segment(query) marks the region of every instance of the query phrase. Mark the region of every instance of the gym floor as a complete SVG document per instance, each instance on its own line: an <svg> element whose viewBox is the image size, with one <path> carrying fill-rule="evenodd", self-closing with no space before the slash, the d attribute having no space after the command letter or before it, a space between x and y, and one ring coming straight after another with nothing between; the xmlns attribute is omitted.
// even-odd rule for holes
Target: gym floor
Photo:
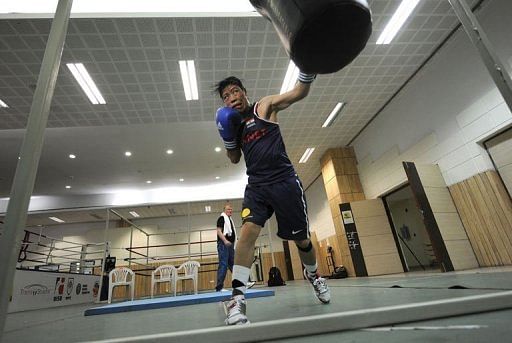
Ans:
<svg viewBox="0 0 512 343"><path fill-rule="evenodd" d="M332 298L331 305L322 305L317 301L306 281L291 281L284 287L274 287L275 297L266 297L248 300L247 314L253 323L273 320L405 304L475 295L480 295L512 289L512 267L502 267L449 273L431 272L417 272L375 277L329 280ZM224 312L221 302L170 308L84 317L83 312L92 305L78 305L8 314L3 342L79 342L173 332L223 326ZM378 329L364 329L317 335L313 337L323 342L456 342L510 342L512 331L510 324L512 309L389 326ZM312 336L280 340L280 342L311 342Z"/></svg>

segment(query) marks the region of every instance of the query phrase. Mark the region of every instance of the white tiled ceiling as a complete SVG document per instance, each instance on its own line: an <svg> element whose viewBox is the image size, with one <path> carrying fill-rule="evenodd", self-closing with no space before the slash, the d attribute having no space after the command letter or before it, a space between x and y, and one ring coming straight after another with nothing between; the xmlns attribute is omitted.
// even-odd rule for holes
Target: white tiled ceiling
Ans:
<svg viewBox="0 0 512 343"><path fill-rule="evenodd" d="M211 142L204 142L206 149L219 144L213 119L215 111L221 104L217 95L211 91L215 82L230 75L237 75L244 81L249 97L253 100L279 92L289 60L271 24L260 17L215 18L71 18L48 124L48 128L82 128L84 136L100 127L113 135L126 127L136 127L141 137L151 136L154 125L180 128L182 123L211 122ZM459 23L447 0L422 0L391 45L375 45L376 39L399 4L399 0L370 0L374 31L367 46L352 64L337 73L318 77L309 96L280 114L280 122L289 155L305 185L310 185L320 173L319 159L327 148L347 145L379 110L420 67ZM12 150L20 145L20 135L9 134L25 127L51 23L50 19L0 19L0 98L11 107L0 109L0 197L8 196L17 158ZM116 144L105 134L96 144L104 147L94 151L94 165L82 164L80 168L84 175L90 175L79 180L74 178L75 185L70 192L85 193L90 189L97 193L103 186L110 187L138 167L128 165L120 170L107 168L98 174L97 168L111 164L112 156L108 150ZM91 105L65 66L68 62L81 62L86 66L107 101L107 105ZM46 176L37 181L34 194L59 194L63 189L52 188L60 182L57 178L73 175L75 171L66 171L63 165L59 173L52 173L59 158L49 150L42 157L39 173ZM198 70L199 101L185 102L178 65L179 59L195 59ZM197 182L209 182L214 167L211 160L203 161L199 159L194 164ZM339 100L347 103L342 115L330 128L321 128L323 121ZM169 176L169 167L157 158L144 162L153 166L155 181ZM298 161L305 149L313 145L317 148L308 163L299 165ZM58 135L58 145L74 145L75 135ZM140 153L150 156L153 152L144 138L137 142ZM184 140L172 148L186 152L194 142ZM15 143L8 139L17 136ZM174 163L181 165L177 156Z"/></svg>

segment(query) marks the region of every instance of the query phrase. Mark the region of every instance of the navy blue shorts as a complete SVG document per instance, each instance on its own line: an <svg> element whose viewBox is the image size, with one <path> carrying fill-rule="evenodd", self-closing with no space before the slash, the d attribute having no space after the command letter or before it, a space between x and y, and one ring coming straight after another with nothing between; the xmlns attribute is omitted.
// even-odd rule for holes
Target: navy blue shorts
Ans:
<svg viewBox="0 0 512 343"><path fill-rule="evenodd" d="M242 217L243 223L250 222L263 227L265 223L272 215L275 211L278 227L277 235L281 238L287 240L304 240L310 238L309 223L307 213L307 206L304 191L299 178L295 176L279 182L266 185L255 185L249 184L246 186L242 210Z"/></svg>

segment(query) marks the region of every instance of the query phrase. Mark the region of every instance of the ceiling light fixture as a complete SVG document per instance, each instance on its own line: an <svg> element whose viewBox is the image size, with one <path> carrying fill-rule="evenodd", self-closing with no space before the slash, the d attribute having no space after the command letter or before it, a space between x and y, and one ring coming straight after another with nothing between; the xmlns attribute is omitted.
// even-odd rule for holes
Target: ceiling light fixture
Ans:
<svg viewBox="0 0 512 343"><path fill-rule="evenodd" d="M306 163L307 161L310 157L314 151L315 149L314 147L310 147L309 149L308 147L302 156L299 161L299 163Z"/></svg>
<svg viewBox="0 0 512 343"><path fill-rule="evenodd" d="M182 80L183 86L184 87L185 97L187 101L194 100L198 100L198 90L195 67L193 60L180 60L179 63Z"/></svg>
<svg viewBox="0 0 512 343"><path fill-rule="evenodd" d="M76 157L76 155L72 154L70 154L69 157L71 159L75 159Z"/></svg>
<svg viewBox="0 0 512 343"><path fill-rule="evenodd" d="M65 188L67 189L71 189L72 187L70 185L66 185Z"/></svg>
<svg viewBox="0 0 512 343"><path fill-rule="evenodd" d="M280 92L280 94L282 94L288 91L293 88L296 82L299 73L299 69L296 66L293 61L290 61Z"/></svg>
<svg viewBox="0 0 512 343"><path fill-rule="evenodd" d="M386 26L377 40L375 44L389 44L403 25L412 12L419 2L419 0L402 0L402 1L398 8Z"/></svg>
<svg viewBox="0 0 512 343"><path fill-rule="evenodd" d="M0 107L4 108L8 108L9 107L4 101L0 100Z"/></svg>
<svg viewBox="0 0 512 343"><path fill-rule="evenodd" d="M151 184L153 182L151 180L147 180L146 182L147 184Z"/></svg>
<svg viewBox="0 0 512 343"><path fill-rule="evenodd" d="M184 179L182 178L179 179L180 182L184 182Z"/></svg>
<svg viewBox="0 0 512 343"><path fill-rule="evenodd" d="M220 179L220 176L216 176L215 179L218 180Z"/></svg>
<svg viewBox="0 0 512 343"><path fill-rule="evenodd" d="M223 17L234 16L256 16L257 14L252 5L248 1L230 0L213 1L209 0L195 0L179 1L157 0L146 1L134 0L97 1L85 0L78 0L73 2L73 6L71 12L71 17L82 17L78 14L85 14L89 15L93 13L95 17L110 17L108 18L125 17L128 12L136 17L142 16L148 17L148 13L157 17L172 14L179 17L187 16L192 17L218 16L222 14ZM56 1L18 0L16 1L3 1L2 6L0 8L0 13L11 14L36 13L54 13ZM101 7L97 5L101 3Z"/></svg>
<svg viewBox="0 0 512 343"><path fill-rule="evenodd" d="M48 218L56 222L60 223L64 223L65 221L57 217L50 217Z"/></svg>
<svg viewBox="0 0 512 343"><path fill-rule="evenodd" d="M66 65L88 97L92 104L98 104L107 104L106 103L102 95L86 69L82 63L67 63Z"/></svg>
<svg viewBox="0 0 512 343"><path fill-rule="evenodd" d="M330 126L335 119L336 119L342 108L344 108L345 104L344 102L339 102L334 108L329 115L325 121L322 125L322 129L323 128Z"/></svg>
<svg viewBox="0 0 512 343"><path fill-rule="evenodd" d="M133 154L129 151L126 151L125 154L125 156L129 157Z"/></svg>
<svg viewBox="0 0 512 343"><path fill-rule="evenodd" d="M169 149L165 152L170 155L171 154L173 154L173 150L171 149Z"/></svg>
<svg viewBox="0 0 512 343"><path fill-rule="evenodd" d="M205 208L205 212L211 212L211 206L206 205Z"/></svg>
<svg viewBox="0 0 512 343"><path fill-rule="evenodd" d="M215 149L215 152L220 152L221 150L221 148L219 147L215 147L214 151Z"/></svg>
<svg viewBox="0 0 512 343"><path fill-rule="evenodd" d="M129 214L136 218L141 216L137 213L138 212L132 211L128 212L131 213Z"/></svg>

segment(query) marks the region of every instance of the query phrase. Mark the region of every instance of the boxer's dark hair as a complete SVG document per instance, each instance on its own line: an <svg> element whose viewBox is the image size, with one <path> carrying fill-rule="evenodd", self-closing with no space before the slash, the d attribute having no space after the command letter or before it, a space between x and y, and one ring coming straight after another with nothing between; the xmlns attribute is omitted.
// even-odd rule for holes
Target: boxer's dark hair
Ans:
<svg viewBox="0 0 512 343"><path fill-rule="evenodd" d="M215 86L214 91L218 92L220 97L222 98L222 93L225 87L226 87L230 85L235 85L239 87L245 92L246 92L246 90L242 83L240 79L234 76L230 76L215 84Z"/></svg>

